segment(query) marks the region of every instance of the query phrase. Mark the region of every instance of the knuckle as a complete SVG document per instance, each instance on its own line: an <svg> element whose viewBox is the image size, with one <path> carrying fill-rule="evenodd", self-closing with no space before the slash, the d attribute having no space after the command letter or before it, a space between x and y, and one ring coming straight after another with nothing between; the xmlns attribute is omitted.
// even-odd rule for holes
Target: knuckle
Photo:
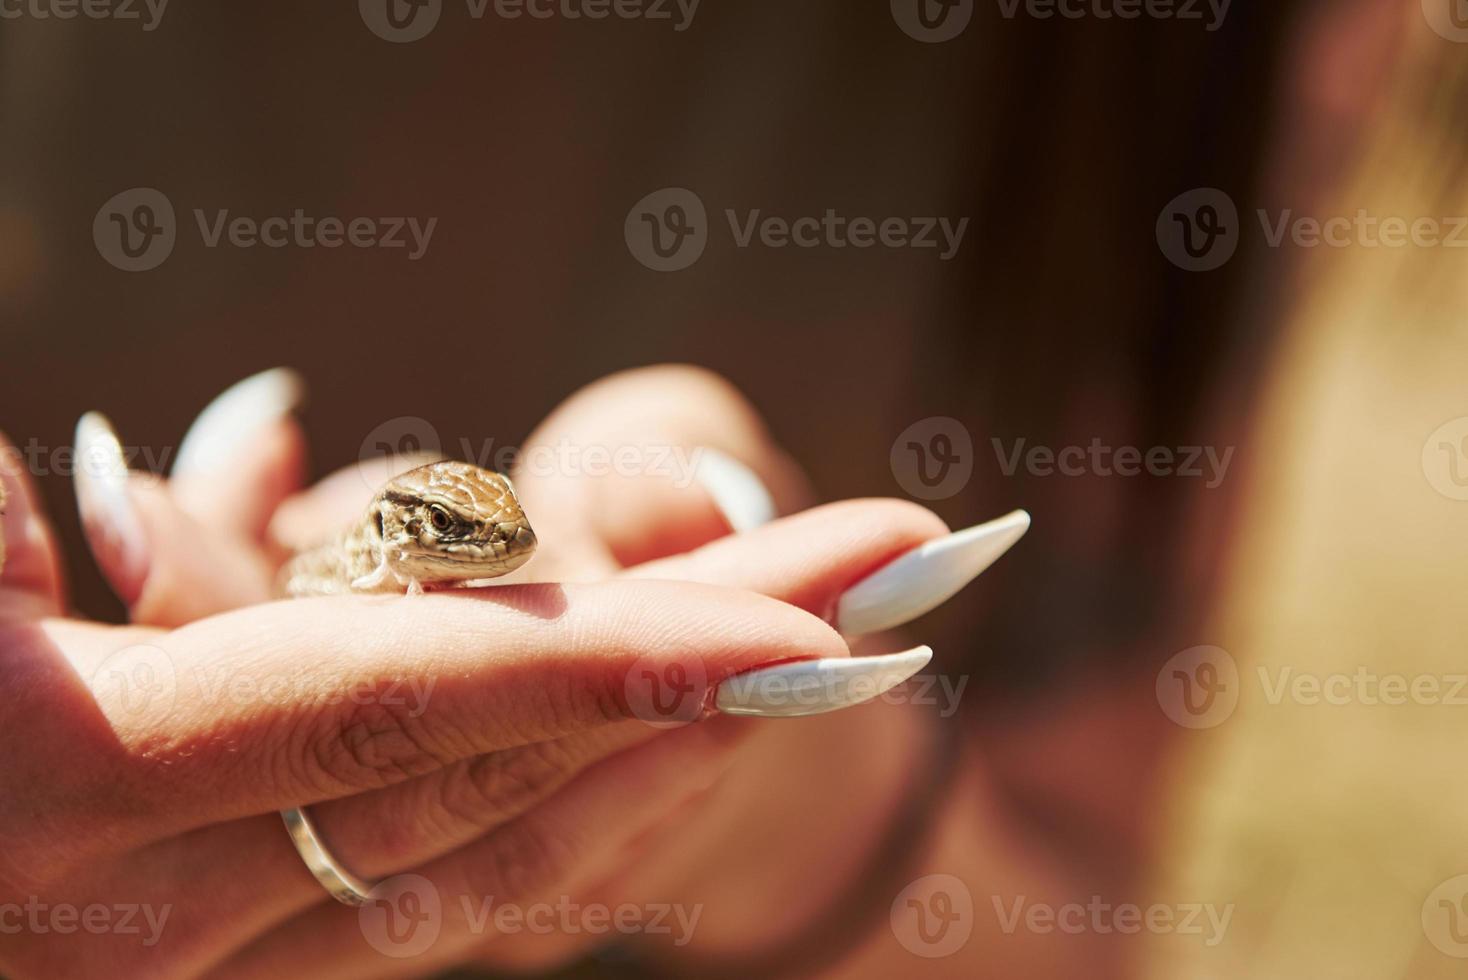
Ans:
<svg viewBox="0 0 1468 980"><path fill-rule="evenodd" d="M621 689L621 676L611 670L604 674L593 671L567 670L545 676L533 696L518 700L515 707L516 720L510 723L509 735L516 745L527 746L570 735L626 718L626 712L618 706L615 693Z"/></svg>
<svg viewBox="0 0 1468 980"><path fill-rule="evenodd" d="M601 675L595 672L573 672L567 671L558 678L560 682L547 690L548 709L555 732L569 733L598 728L628 718L628 712L618 700L618 694L623 690L622 675L614 670Z"/></svg>
<svg viewBox="0 0 1468 980"><path fill-rule="evenodd" d="M462 779L453 781L443 805L453 817L476 826L517 816L547 796L576 770L576 762L565 748L551 742L528 745L518 749L494 753L474 759L465 768Z"/></svg>
<svg viewBox="0 0 1468 980"><path fill-rule="evenodd" d="M331 788L369 789L391 784L441 768L452 757L439 739L434 737L427 726L405 706L379 701L349 704L340 710L330 711L308 726L300 753L291 753L303 760L304 777L308 784L324 780Z"/></svg>
<svg viewBox="0 0 1468 980"><path fill-rule="evenodd" d="M576 849L573 842L552 830L544 821L522 818L504 826L488 837L465 873L472 892L484 895L528 896L542 892L563 879L572 866Z"/></svg>

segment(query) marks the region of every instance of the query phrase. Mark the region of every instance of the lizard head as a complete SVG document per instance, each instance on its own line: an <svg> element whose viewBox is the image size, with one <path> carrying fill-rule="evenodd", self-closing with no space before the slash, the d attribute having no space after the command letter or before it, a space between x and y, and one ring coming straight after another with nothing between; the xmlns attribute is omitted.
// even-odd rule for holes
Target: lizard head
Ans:
<svg viewBox="0 0 1468 980"><path fill-rule="evenodd" d="M523 565L532 555L538 542L507 477L467 463L443 460L398 475L383 487L371 505L368 525L381 540L383 562L400 581L415 579L423 583L483 579L503 575Z"/></svg>

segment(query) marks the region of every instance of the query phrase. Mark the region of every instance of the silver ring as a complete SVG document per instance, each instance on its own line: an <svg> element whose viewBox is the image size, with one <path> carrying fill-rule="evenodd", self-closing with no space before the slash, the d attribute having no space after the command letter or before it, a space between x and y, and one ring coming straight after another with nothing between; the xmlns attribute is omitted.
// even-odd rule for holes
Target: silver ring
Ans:
<svg viewBox="0 0 1468 980"><path fill-rule="evenodd" d="M344 868L336 859L322 841L318 831L308 814L301 807L279 811L291 840L309 870L333 898L345 905L359 908L370 900L373 887Z"/></svg>

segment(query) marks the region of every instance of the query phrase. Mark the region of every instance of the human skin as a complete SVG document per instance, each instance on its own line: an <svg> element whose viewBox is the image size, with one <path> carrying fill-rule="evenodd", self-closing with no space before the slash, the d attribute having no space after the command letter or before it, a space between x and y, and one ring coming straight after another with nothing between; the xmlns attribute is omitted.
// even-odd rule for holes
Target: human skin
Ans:
<svg viewBox="0 0 1468 980"><path fill-rule="evenodd" d="M847 647L825 622L845 586L946 528L925 509L896 501L855 501L812 510L733 539L708 497L656 485L522 480L516 485L545 543L536 574L579 580L575 585L520 583L482 595L288 602L225 611L238 584L168 567L210 547L255 549L235 567L267 566L293 526L341 523L355 490L331 481L301 496L290 493L299 438L288 422L264 430L232 480L255 489L257 505L210 516L197 502L218 500L196 485L136 489L152 552L131 608L148 625L109 628L64 617L53 546L22 474L5 474L13 500L4 520L12 549L3 582L7 688L21 691L1 725L19 763L3 775L4 900L80 905L132 902L173 909L157 944L145 947L130 935L26 931L0 952L7 974L78 972L101 964L160 975L273 973L283 962L327 975L425 971L468 958L532 967L572 957L603 938L583 933L476 935L458 915L460 893L527 903L556 899L698 903L709 907L694 944L751 944L728 893L727 828L764 826L770 809L716 793L729 772L839 743L868 761L843 773L843 810L822 827L789 826L786 858L823 839L832 853L802 875L804 903L782 896L792 930L843 882L883 826L921 742L911 713L881 704L798 723L719 717L675 731L656 730L610 708L631 658L695 656L717 676L790 657L843 656ZM718 447L752 467L790 510L800 481L728 388L699 372L666 370L612 380L571 400L534 438L606 439L673 395L703 409L642 438ZM430 951L392 961L364 942L356 912L332 904L299 863L273 810L308 800L339 857L370 878L410 871L428 876L445 896L445 929ZM164 652L179 682L167 712L140 711L88 682L112 654L135 643ZM404 676L439 683L421 719L358 704L322 709L321 693ZM219 667L252 680L290 673L292 700L270 703L201 697L191 680ZM221 538L194 550L179 549L168 533L190 520ZM757 870L789 864L776 854L750 863Z"/></svg>

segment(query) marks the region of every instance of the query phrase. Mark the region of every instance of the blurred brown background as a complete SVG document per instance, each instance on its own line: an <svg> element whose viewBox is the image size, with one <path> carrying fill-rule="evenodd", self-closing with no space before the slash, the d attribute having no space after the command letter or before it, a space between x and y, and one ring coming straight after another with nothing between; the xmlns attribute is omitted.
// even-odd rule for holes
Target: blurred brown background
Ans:
<svg viewBox="0 0 1468 980"><path fill-rule="evenodd" d="M371 428L398 415L424 416L450 441L515 443L568 392L612 370L661 361L693 361L726 375L750 395L826 497L903 494L888 462L893 439L913 422L940 415L960 419L974 438L974 475L961 494L932 504L955 527L1022 505L1035 515L1033 542L936 622L935 646L992 681L1037 679L1186 622L1225 520L1230 483L1204 492L1198 479L1005 476L992 444L1224 445L1247 408L1248 365L1264 348L1271 324L1245 304L1250 252L1211 276L1179 271L1158 250L1153 223L1166 202L1191 187L1218 186L1248 200L1273 116L1269 94L1295 3L1237 1L1216 33L1199 22L1006 19L995 4L974 4L968 29L947 43L919 43L899 28L887 3L832 3L700 3L686 31L672 21L472 18L463 3L447 3L426 38L396 45L373 34L353 4L170 5L152 32L121 20L11 20L4 23L0 234L4 425L17 442L62 447L84 409L108 411L128 444L167 452L202 405L229 382L276 363L299 367L313 390L306 418L318 474L352 459ZM969 218L963 243L951 262L932 249L735 248L723 209L771 214ZM428 253L410 262L404 249L204 247L192 209L246 216L437 217ZM622 236L629 207L668 185L696 191L714 223L704 256L684 272L656 273L634 261ZM96 210L120 190L157 187L178 212L178 245L158 269L128 274L102 261L90 235ZM81 547L67 478L42 479L64 530L81 609L118 615Z"/></svg>

